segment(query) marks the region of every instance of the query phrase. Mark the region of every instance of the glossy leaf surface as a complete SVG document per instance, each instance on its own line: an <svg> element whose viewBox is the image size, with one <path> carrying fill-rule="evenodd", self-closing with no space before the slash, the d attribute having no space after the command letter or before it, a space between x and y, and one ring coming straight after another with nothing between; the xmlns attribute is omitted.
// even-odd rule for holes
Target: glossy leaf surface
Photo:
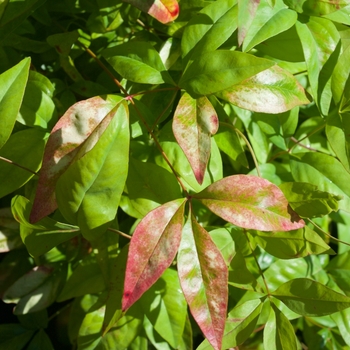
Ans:
<svg viewBox="0 0 350 350"><path fill-rule="evenodd" d="M296 278L280 286L276 291L272 292L273 296L280 300L292 310L300 315L317 316L327 315L350 307L350 298L342 294L338 293L327 287L317 282L310 279Z"/></svg>
<svg viewBox="0 0 350 350"><path fill-rule="evenodd" d="M218 129L219 121L215 110L208 99L205 96L198 99L192 99L190 95L185 93L180 100L174 115L172 128L173 128L174 135L178 143L184 152L193 170L195 177L199 184L203 183L205 173L210 156L211 146L211 136L215 134Z"/></svg>
<svg viewBox="0 0 350 350"><path fill-rule="evenodd" d="M226 264L220 252L211 239L207 231L200 226L191 213L184 227L178 255L178 269L179 277L182 289L192 314L198 325L214 349L221 349L221 346L225 323L227 304L228 291L227 286L228 273Z"/></svg>
<svg viewBox="0 0 350 350"><path fill-rule="evenodd" d="M55 187L58 179L73 161L78 152L80 146L90 135L96 127L108 113L116 104L119 98L103 98L98 96L87 100L79 102L71 107L62 117L52 130L46 146L39 178L39 182L31 216L31 222L35 222L54 211L57 207L55 192Z"/></svg>
<svg viewBox="0 0 350 350"><path fill-rule="evenodd" d="M215 92L216 96L234 104L242 108L256 112L269 113L282 113L300 105L306 104L310 102L306 96L303 88L293 76L287 71L277 66L263 71L250 78L243 81L221 91Z"/></svg>
<svg viewBox="0 0 350 350"><path fill-rule="evenodd" d="M30 63L30 58L26 58L15 66L0 75L0 111L1 117L0 140L0 147L1 149L11 135L22 101L28 78Z"/></svg>
<svg viewBox="0 0 350 350"><path fill-rule="evenodd" d="M251 229L257 229L263 231L272 231L274 230L287 231L303 227L304 223L302 219L288 207L288 203L282 192L274 185L268 181L257 177L245 175L234 175L223 179L211 185L194 197L199 200L217 215L234 224L241 227Z"/></svg>
<svg viewBox="0 0 350 350"><path fill-rule="evenodd" d="M133 235L130 245L126 270L122 308L124 310L128 309L142 294L152 286L170 265L175 257L180 243L185 199L179 199L174 201L167 203L155 209L148 214L143 219L138 225ZM146 246L143 242L147 242Z"/></svg>

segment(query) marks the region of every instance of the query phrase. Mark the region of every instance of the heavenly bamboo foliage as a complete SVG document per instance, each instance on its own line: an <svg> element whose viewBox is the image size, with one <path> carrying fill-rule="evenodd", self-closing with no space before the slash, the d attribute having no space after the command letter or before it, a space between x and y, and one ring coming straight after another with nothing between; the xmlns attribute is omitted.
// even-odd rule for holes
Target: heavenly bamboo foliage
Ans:
<svg viewBox="0 0 350 350"><path fill-rule="evenodd" d="M197 350L263 348L267 350L344 349L350 346L350 107L350 0L186 0L56 1L34 0L0 0L0 253L0 296L5 303L12 303L19 323L0 325L0 349L53 349L53 342L82 349ZM48 322L61 313L61 302L70 300L70 308L64 328L59 322Z"/></svg>
<svg viewBox="0 0 350 350"><path fill-rule="evenodd" d="M211 147L211 136L217 133L219 121L215 110L208 99L204 97L197 99L192 99L190 95L185 93L180 100L174 115L172 127L176 140L184 152L193 170L195 176L199 184L203 183L204 176L210 155Z"/></svg>

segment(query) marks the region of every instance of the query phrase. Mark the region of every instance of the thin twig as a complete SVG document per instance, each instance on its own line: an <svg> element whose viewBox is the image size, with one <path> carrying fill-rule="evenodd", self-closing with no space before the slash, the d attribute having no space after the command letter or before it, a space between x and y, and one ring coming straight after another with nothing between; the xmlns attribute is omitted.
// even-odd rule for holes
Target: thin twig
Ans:
<svg viewBox="0 0 350 350"><path fill-rule="evenodd" d="M318 225L311 220L307 218L305 219L308 220L311 224L317 228L323 233L331 239L337 242L344 244L348 246L350 246L350 243L348 243L344 241L338 239L334 237L330 234L325 231Z"/></svg>
<svg viewBox="0 0 350 350"><path fill-rule="evenodd" d="M224 122L220 122L220 124L232 129L244 140L251 154L259 177L262 177L261 174L259 166L253 149L249 141L246 137L239 129L232 125L228 123Z"/></svg>
<svg viewBox="0 0 350 350"><path fill-rule="evenodd" d="M13 160L10 160L1 156L0 155L0 160L1 160L8 163L18 167L31 173L37 176L38 176L38 173L17 163L12 161Z"/></svg>
<svg viewBox="0 0 350 350"><path fill-rule="evenodd" d="M130 239L133 237L129 235L128 234L124 233L123 232L116 229L110 228L108 228L108 230L116 233L128 239Z"/></svg>
<svg viewBox="0 0 350 350"><path fill-rule="evenodd" d="M319 151L309 146L302 144L301 141L296 139L297 138L291 137L290 139L299 146L308 150L317 152Z"/></svg>

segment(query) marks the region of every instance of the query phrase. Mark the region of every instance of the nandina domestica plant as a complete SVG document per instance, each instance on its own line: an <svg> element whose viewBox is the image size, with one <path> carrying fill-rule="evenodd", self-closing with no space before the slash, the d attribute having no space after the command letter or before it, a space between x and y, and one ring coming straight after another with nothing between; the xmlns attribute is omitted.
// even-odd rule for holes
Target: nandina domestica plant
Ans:
<svg viewBox="0 0 350 350"><path fill-rule="evenodd" d="M37 348L112 349L301 349L344 349L350 345L350 331L346 321L350 316L349 252L350 192L349 123L349 0L341 3L283 0L229 0L201 1L152 0L78 1L28 0L20 5L11 0L0 5L0 171L1 297L17 317L0 325L0 347L11 349Z"/></svg>

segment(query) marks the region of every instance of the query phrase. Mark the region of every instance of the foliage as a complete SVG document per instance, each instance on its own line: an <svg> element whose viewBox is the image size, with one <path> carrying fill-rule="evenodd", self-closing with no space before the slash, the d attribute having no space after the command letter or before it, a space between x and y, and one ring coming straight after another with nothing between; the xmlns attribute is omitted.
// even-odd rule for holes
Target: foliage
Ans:
<svg viewBox="0 0 350 350"><path fill-rule="evenodd" d="M18 323L0 324L0 349L64 348L91 349L302 349L346 349L350 347L350 267L349 262L350 188L350 114L350 2L303 0L213 0L146 0L61 0L0 1L0 179L1 295L3 302L13 304Z"/></svg>

